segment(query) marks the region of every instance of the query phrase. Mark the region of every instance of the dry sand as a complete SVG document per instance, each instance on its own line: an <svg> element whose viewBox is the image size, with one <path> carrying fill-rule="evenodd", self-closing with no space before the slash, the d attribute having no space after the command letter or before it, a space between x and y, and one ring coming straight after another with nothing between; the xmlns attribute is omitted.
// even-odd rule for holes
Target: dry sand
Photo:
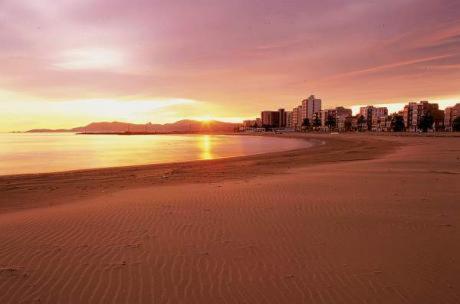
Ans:
<svg viewBox="0 0 460 304"><path fill-rule="evenodd" d="M373 137L358 135L342 136L315 136L316 140L326 142L311 149L223 160L37 175L0 177L0 303L38 302L51 303L460 303L460 138L392 137Z"/></svg>

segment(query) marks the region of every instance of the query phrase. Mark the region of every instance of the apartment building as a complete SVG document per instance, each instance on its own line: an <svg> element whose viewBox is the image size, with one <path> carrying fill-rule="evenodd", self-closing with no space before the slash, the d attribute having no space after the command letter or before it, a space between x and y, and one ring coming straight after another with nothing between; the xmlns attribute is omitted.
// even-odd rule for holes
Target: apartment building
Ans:
<svg viewBox="0 0 460 304"><path fill-rule="evenodd" d="M263 127L274 128L285 128L286 126L286 113L285 109L280 109L277 111L262 111L261 114L261 122Z"/></svg>
<svg viewBox="0 0 460 304"><path fill-rule="evenodd" d="M353 110L342 107L337 107L333 109L320 110L321 127L325 130L331 128L329 127L336 128L340 131L344 131L346 128L347 119L348 121L352 115L352 111ZM330 121L334 122L334 126L329 126Z"/></svg>
<svg viewBox="0 0 460 304"><path fill-rule="evenodd" d="M419 126L422 118L427 115L431 115L433 118L433 124L432 128L435 130L438 130L442 128L444 123L444 111L440 110L438 104L434 103L433 104L426 101L420 101L419 103L411 102L404 107L403 114L404 123L406 131L413 132L419 131Z"/></svg>
<svg viewBox="0 0 460 304"><path fill-rule="evenodd" d="M303 121L301 117L302 106L298 106L292 109L292 128L296 129L300 128Z"/></svg>
<svg viewBox="0 0 460 304"><path fill-rule="evenodd" d="M451 107L447 107L445 110L444 122L444 126L446 131L453 131L453 123L456 118L460 117L460 103L455 104L457 105Z"/></svg>
<svg viewBox="0 0 460 304"><path fill-rule="evenodd" d="M301 105L301 118L303 122L303 119L307 118L311 121L312 120L315 113L319 113L321 110L321 106L322 102L321 99L316 98L314 95L310 95L307 99L302 100Z"/></svg>
<svg viewBox="0 0 460 304"><path fill-rule="evenodd" d="M265 127L275 127L279 126L279 115L278 111L263 111L261 112L261 116L262 126Z"/></svg>
<svg viewBox="0 0 460 304"><path fill-rule="evenodd" d="M293 123L293 112L291 111L287 111L286 114L286 127L289 128L294 128Z"/></svg>
<svg viewBox="0 0 460 304"><path fill-rule="evenodd" d="M385 122L388 118L388 110L386 107L364 106L366 107L361 107L360 110L359 115L364 117L365 120L367 125L367 129L370 131L381 131L381 129L382 125L386 125Z"/></svg>

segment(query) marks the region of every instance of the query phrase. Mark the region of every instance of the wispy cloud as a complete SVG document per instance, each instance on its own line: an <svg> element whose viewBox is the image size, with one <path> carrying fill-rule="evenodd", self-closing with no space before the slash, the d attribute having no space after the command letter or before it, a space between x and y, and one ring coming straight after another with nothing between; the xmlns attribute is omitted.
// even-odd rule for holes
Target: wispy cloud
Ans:
<svg viewBox="0 0 460 304"><path fill-rule="evenodd" d="M112 49L92 47L94 48L84 48L67 50L58 55L57 61L52 65L57 68L73 70L110 70L122 67L123 63L123 54L119 51Z"/></svg>
<svg viewBox="0 0 460 304"><path fill-rule="evenodd" d="M333 80L347 77L360 76L372 73L377 73L382 71L400 67L412 65L416 64L421 63L431 62L436 60L443 59L451 57L458 56L458 54L448 54L444 55L441 55L429 57L415 59L404 61L391 63L367 68L348 72L332 76L324 80Z"/></svg>
<svg viewBox="0 0 460 304"><path fill-rule="evenodd" d="M119 110L117 115L134 112L134 107L147 112L151 119L161 121L193 116L242 117L256 115L261 108L290 107L307 94L314 93L322 98L327 106L368 102L385 102L391 100L404 100L421 97L459 96L460 63L460 4L459 0L390 0L384 1L344 0L294 0L286 2L275 0L256 1L238 0L193 1L109 0L56 1L50 0L0 0L0 86L4 91L15 92L2 102L16 103L27 97L29 104L26 112L34 116L50 99L71 108L75 104L87 105L87 100L116 100L115 105L100 103ZM152 103L126 101L124 96L141 96L143 100L157 101L162 96L176 96L208 102L188 103L152 108ZM4 114L0 113L0 125L5 121ZM203 106L206 113L201 113L196 109Z"/></svg>

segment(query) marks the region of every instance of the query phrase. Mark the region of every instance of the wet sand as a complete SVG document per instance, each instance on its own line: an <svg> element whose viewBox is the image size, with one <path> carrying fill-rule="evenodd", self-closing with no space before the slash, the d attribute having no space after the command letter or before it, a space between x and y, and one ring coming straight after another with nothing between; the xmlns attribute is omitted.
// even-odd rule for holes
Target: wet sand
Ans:
<svg viewBox="0 0 460 304"><path fill-rule="evenodd" d="M460 233L460 138L380 137L360 135L308 136L326 144L309 149L221 160L36 175L0 177L0 303L39 302L48 303L358 303L460 303Z"/></svg>

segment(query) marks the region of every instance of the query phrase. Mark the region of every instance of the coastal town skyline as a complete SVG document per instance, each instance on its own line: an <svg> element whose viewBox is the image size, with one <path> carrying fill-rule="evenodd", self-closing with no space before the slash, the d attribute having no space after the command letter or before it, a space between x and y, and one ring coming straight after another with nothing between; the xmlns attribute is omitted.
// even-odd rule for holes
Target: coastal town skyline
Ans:
<svg viewBox="0 0 460 304"><path fill-rule="evenodd" d="M365 105L355 106L355 109L345 107L341 105L334 107L323 107L322 99L310 94L309 97L301 100L300 104L293 106L292 110L279 107L278 110L262 110L259 117L243 121L238 131L248 132L262 131L279 129L289 131L355 131L394 132L460 131L460 102L441 108L438 103L434 103L427 100L421 100L417 102L412 101L402 105L398 104L399 108L386 105Z"/></svg>

